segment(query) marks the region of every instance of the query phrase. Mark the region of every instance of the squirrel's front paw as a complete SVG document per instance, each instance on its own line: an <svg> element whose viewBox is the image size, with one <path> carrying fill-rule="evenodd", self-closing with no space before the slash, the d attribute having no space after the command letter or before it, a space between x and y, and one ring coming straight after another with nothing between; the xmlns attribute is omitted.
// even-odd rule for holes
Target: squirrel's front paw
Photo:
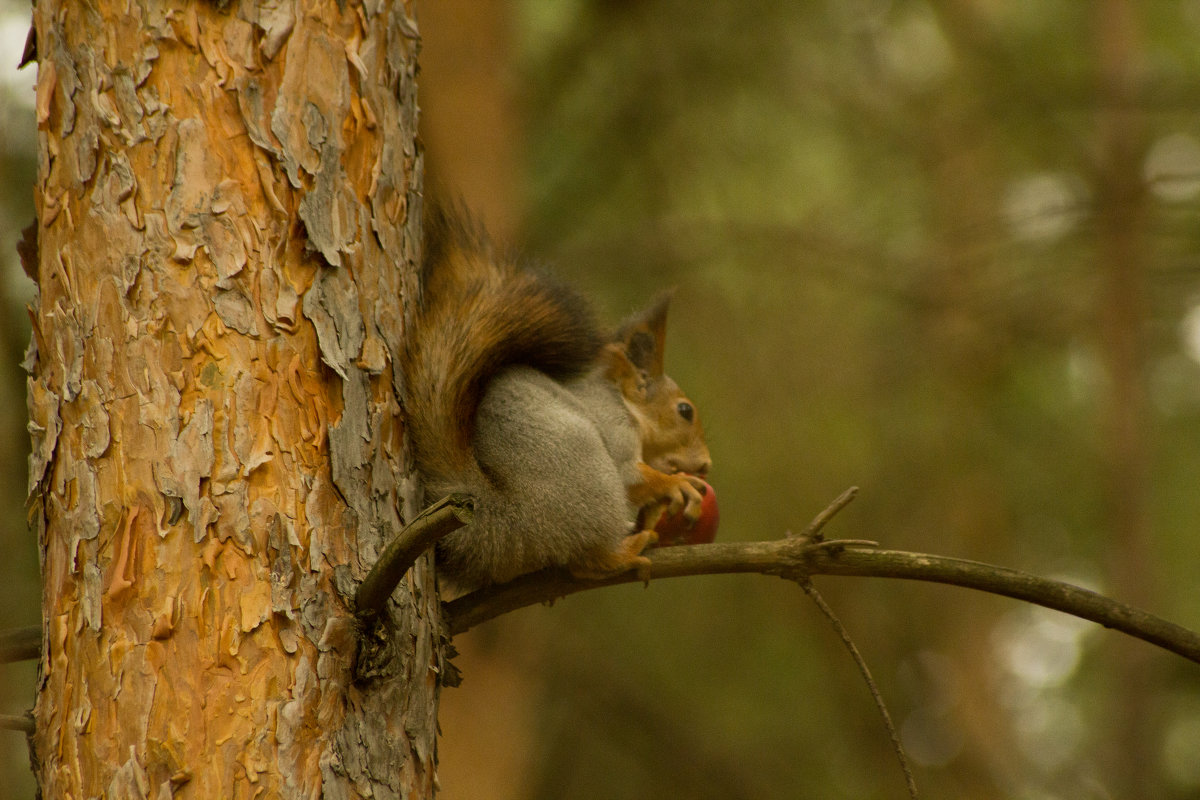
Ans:
<svg viewBox="0 0 1200 800"><path fill-rule="evenodd" d="M703 499L707 486L703 479L689 474L675 473L668 476L672 480L666 495L668 515L673 515L681 514L690 528L700 518Z"/></svg>
<svg viewBox="0 0 1200 800"><path fill-rule="evenodd" d="M684 473L667 473L661 472L643 463L639 463L638 467L642 480L629 488L629 499L634 506L642 510L642 519L652 524L657 517L656 509L660 512L665 509L668 516L681 516L689 528L701 517L703 497L708 487L702 478Z"/></svg>

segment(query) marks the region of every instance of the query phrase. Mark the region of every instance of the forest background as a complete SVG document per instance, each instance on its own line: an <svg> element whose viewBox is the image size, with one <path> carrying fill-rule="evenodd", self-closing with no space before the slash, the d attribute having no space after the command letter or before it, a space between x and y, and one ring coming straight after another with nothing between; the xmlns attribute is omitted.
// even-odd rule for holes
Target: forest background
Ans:
<svg viewBox="0 0 1200 800"><path fill-rule="evenodd" d="M430 176L475 209L498 236L586 288L612 322L675 285L667 366L698 404L710 435L724 540L773 539L798 528L851 483L862 491L827 533L1011 566L1084 585L1200 629L1200 195L1200 0L839 0L688 3L681 0L433 0L417 7L423 38L421 102ZM441 776L444 798L897 797L903 781L866 690L827 624L793 585L756 576L711 576L583 593L548 608L527 609L458 637L465 686L443 692ZM817 580L871 662L927 796L966 798L1200 798L1200 675L1193 664L1065 615L948 587L848 578ZM28 28L27 0L0 0L0 508L0 629L40 621L36 544L24 525L26 453L23 352L30 336L24 306L33 290L14 254L21 229L31 221L36 149L31 69L15 70ZM13 797L33 796L22 736L0 731L0 772ZM33 665L0 668L0 711L13 713L32 704Z"/></svg>

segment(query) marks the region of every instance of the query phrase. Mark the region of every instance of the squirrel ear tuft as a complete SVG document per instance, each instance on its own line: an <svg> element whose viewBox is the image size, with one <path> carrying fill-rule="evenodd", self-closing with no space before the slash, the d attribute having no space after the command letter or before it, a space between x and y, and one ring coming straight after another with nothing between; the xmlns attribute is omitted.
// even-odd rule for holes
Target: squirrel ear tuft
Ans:
<svg viewBox="0 0 1200 800"><path fill-rule="evenodd" d="M630 318L618 330L617 339L623 346L629 358L636 367L651 377L663 376L667 311L673 295L673 289L659 295L646 309Z"/></svg>

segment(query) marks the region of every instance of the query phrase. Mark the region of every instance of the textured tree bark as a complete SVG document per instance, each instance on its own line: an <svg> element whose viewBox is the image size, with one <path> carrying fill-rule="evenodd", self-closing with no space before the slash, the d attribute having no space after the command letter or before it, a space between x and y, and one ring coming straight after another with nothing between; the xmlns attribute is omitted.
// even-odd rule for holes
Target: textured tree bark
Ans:
<svg viewBox="0 0 1200 800"><path fill-rule="evenodd" d="M43 797L305 797L428 797L433 791L439 646L436 596L426 555L394 592L380 646L361 651L347 599L385 541L411 513L414 492L399 414L400 376L392 372L414 286L422 163L415 147L417 34L409 2L76 2L39 0L35 12L39 58L38 296L29 359L30 511L42 548L45 630L33 736L35 769Z"/></svg>

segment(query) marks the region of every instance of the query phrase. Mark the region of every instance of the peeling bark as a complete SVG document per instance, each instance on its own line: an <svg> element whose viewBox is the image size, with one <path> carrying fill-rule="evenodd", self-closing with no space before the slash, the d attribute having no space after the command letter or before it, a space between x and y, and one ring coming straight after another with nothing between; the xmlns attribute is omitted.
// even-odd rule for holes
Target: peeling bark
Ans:
<svg viewBox="0 0 1200 800"><path fill-rule="evenodd" d="M415 493L399 418L400 376L392 374L414 285L422 164L416 148L415 60L418 40L410 2L184 3L38 0L35 16L40 58L37 92L39 143L37 299L29 358L30 510L43 555L45 631L32 743L43 797L355 797L432 797L439 646L432 569L423 557L393 595L387 637L364 679L348 598L386 540L410 514Z"/></svg>

